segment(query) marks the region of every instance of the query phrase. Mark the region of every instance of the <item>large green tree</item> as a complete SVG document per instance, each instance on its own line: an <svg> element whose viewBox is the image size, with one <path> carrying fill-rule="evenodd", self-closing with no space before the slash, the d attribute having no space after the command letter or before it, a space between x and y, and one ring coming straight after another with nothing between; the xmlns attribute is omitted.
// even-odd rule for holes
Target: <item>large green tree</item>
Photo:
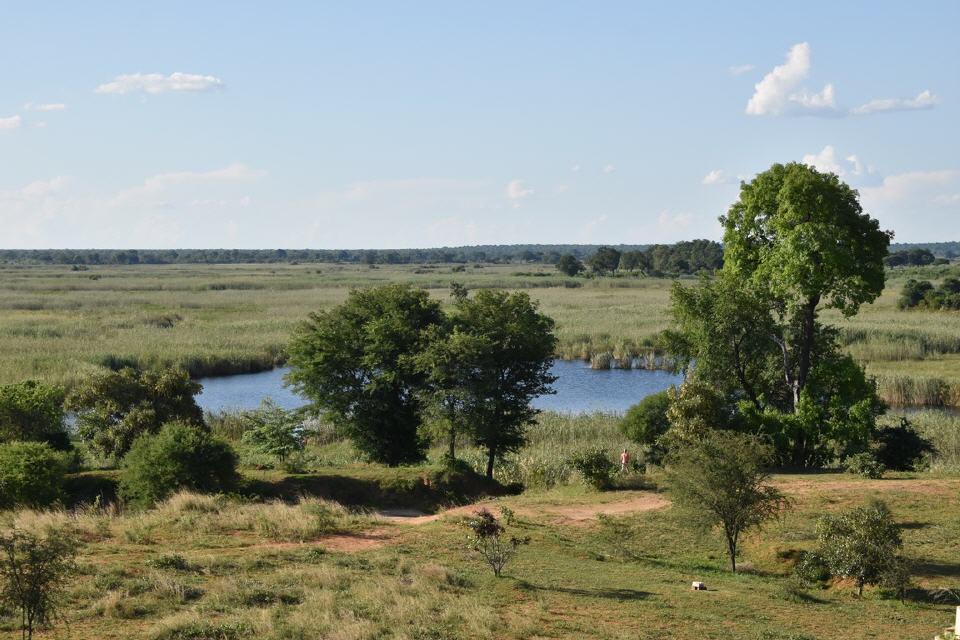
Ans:
<svg viewBox="0 0 960 640"><path fill-rule="evenodd" d="M132 368L125 368L118 371L109 371L92 375L81 383L67 398L65 406L77 414L78 435L100 453L118 458L125 455L137 437L158 432L163 424L173 421L181 421L205 428L202 411L194 399L203 387L198 383L194 382L185 371L178 369L144 371Z"/></svg>
<svg viewBox="0 0 960 640"><path fill-rule="evenodd" d="M777 164L741 185L740 197L720 220L724 227L724 271L748 283L751 288L769 298L784 330L777 340L783 359L783 373L796 407L810 379L816 340L818 311L822 308L836 308L845 316L853 316L862 304L875 300L884 288L884 263L892 234L880 229L878 221L862 211L857 192L831 173L822 173L804 164L790 163L785 165Z"/></svg>
<svg viewBox="0 0 960 640"><path fill-rule="evenodd" d="M450 419L460 422L469 432L475 442L487 450L486 476L492 478L496 457L518 450L525 442L525 430L539 412L530 404L535 397L551 392L550 385L555 379L550 373L556 346L553 321L541 312L527 294L487 290L480 290L471 297L461 295L457 299L451 320L451 329L445 338L432 346L425 361L432 378L447 382L445 397L454 403L455 413Z"/></svg>
<svg viewBox="0 0 960 640"><path fill-rule="evenodd" d="M883 259L891 236L860 209L856 193L834 175L821 173L802 164L776 165L741 187L741 196L722 220L725 227L725 265L714 281L705 280L695 287L674 286L672 298L673 328L664 334L667 346L682 366L692 368L692 378L723 395L732 410L731 427L767 435L774 444L777 463L794 466L814 466L864 447L882 409L873 381L867 378L862 368L841 350L836 330L818 321L820 308L836 308L846 315L855 314L861 304L875 299L883 289Z"/></svg>
<svg viewBox="0 0 960 640"><path fill-rule="evenodd" d="M61 388L30 380L20 383L0 386L0 442L21 441L36 441L45 442L58 449L64 450L70 447L69 438L64 425L63 392Z"/></svg>
<svg viewBox="0 0 960 640"><path fill-rule="evenodd" d="M441 306L425 292L402 284L351 291L346 302L330 310L312 314L297 330L288 349L291 368L287 380L335 422L371 460L395 465L422 460L427 443L420 430L424 405L421 391L425 388L427 375L417 363L418 357L427 347L432 328L444 322Z"/></svg>

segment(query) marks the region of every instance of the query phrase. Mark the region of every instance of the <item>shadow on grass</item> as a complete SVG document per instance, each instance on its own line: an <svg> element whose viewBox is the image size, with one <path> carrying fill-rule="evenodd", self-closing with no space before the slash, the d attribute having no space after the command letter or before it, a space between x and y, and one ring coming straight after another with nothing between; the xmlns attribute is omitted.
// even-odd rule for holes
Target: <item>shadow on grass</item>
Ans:
<svg viewBox="0 0 960 640"><path fill-rule="evenodd" d="M656 594L639 590L620 588L584 588L537 585L524 581L518 581L518 586L528 591L545 591L570 595L608 599L619 601L630 601L643 600Z"/></svg>

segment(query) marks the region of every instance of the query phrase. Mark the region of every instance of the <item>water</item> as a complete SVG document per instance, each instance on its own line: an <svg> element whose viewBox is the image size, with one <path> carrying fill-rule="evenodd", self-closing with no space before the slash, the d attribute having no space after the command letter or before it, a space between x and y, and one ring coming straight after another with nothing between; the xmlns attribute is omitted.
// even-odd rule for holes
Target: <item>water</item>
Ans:
<svg viewBox="0 0 960 640"><path fill-rule="evenodd" d="M594 370L582 362L557 360L551 371L559 379L552 385L557 394L542 396L534 400L534 406L541 409L560 412L583 413L598 411L622 413L643 398L681 382L681 376L664 371L634 370ZM281 368L261 373L205 378L198 381L203 385L203 392L196 398L200 407L207 411L240 410L254 408L267 397L283 408L292 409L306 404L303 399L283 384L283 377L288 369Z"/></svg>

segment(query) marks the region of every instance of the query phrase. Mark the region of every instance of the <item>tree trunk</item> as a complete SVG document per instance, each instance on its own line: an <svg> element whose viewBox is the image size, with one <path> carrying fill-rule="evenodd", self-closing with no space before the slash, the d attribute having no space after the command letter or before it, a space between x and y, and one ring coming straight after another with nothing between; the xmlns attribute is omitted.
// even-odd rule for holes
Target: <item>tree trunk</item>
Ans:
<svg viewBox="0 0 960 640"><path fill-rule="evenodd" d="M803 310L803 315L801 321L801 338L797 377L795 383L795 400L794 407L795 411L800 394L806 386L809 372L812 364L811 360L815 331L816 309L821 297L816 295L809 299Z"/></svg>
<svg viewBox="0 0 960 640"><path fill-rule="evenodd" d="M486 470L486 478L493 480L493 473L496 451L496 446L491 446L488 451L488 456Z"/></svg>
<svg viewBox="0 0 960 640"><path fill-rule="evenodd" d="M736 535L730 534L728 532L727 536L728 552L731 565L731 569L733 573L737 572L736 560L737 542Z"/></svg>

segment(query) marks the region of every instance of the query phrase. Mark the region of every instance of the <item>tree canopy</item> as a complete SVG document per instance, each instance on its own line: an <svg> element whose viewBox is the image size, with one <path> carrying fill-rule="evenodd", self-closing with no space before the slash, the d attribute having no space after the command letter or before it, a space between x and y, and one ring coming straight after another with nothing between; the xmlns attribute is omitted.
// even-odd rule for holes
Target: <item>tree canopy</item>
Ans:
<svg viewBox="0 0 960 640"><path fill-rule="evenodd" d="M418 461L424 457L427 442L418 429L422 421L423 399L419 392L426 383L426 375L416 363L417 356L427 347L430 329L443 323L444 319L439 303L431 299L426 291L403 285L387 285L368 289L351 291L346 302L333 309L312 314L297 330L289 347L291 371L286 379L319 409L326 413L371 460L392 465Z"/></svg>
<svg viewBox="0 0 960 640"><path fill-rule="evenodd" d="M70 447L69 437L64 426L64 411L62 406L64 393L62 389L36 381L30 380L20 383L0 386L0 442L21 441L35 441L48 443L56 449L65 450Z"/></svg>
<svg viewBox="0 0 960 640"><path fill-rule="evenodd" d="M141 435L157 433L163 424L177 420L204 427L203 413L194 398L203 387L198 383L194 382L184 370L168 369L159 371L125 368L118 371L109 371L92 375L71 392L65 402L66 409L77 412L78 435L102 454L119 458L126 454L135 439Z"/></svg>

